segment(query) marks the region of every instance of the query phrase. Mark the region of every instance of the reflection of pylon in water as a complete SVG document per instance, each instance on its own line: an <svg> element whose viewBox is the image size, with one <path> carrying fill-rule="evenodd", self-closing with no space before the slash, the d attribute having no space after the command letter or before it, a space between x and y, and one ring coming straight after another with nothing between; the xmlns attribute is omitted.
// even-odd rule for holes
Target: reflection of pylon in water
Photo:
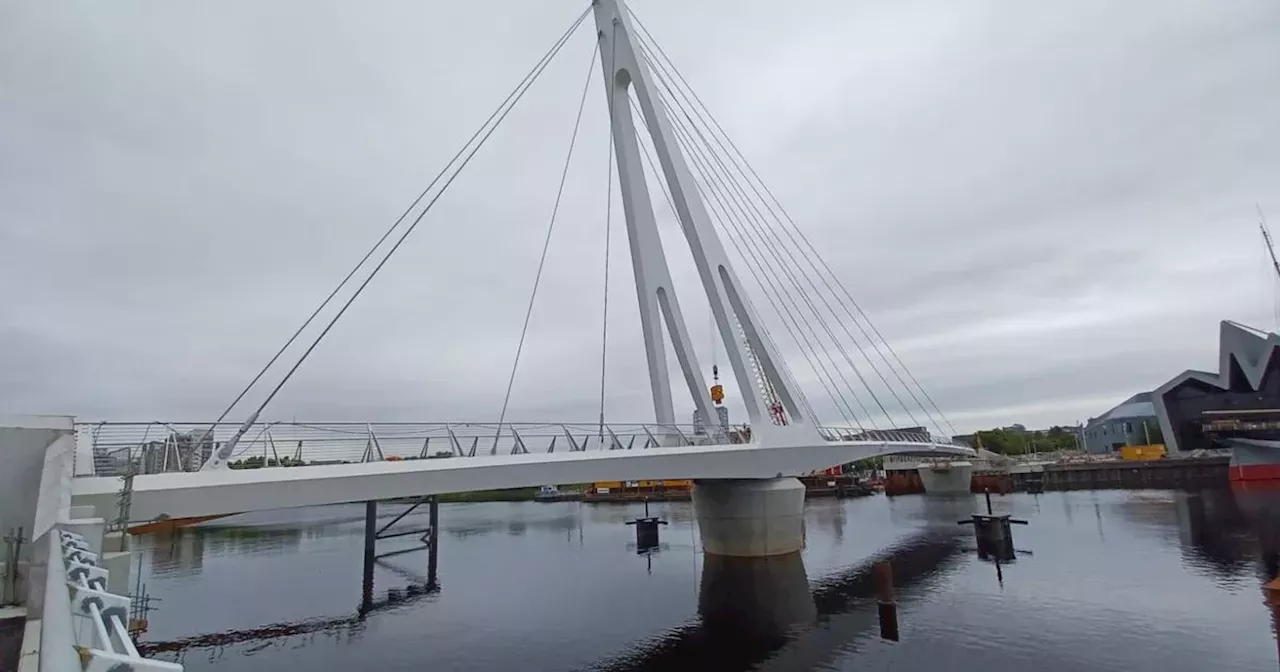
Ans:
<svg viewBox="0 0 1280 672"><path fill-rule="evenodd" d="M788 425L787 415L778 395L772 384L764 374L760 366L742 327L739 322L739 331L742 336L744 348L771 418L774 425Z"/></svg>

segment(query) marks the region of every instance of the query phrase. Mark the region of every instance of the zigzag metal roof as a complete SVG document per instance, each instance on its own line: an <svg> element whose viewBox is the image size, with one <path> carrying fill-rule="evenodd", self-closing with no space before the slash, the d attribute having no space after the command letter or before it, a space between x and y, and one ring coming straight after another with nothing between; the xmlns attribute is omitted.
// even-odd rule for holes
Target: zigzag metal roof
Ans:
<svg viewBox="0 0 1280 672"><path fill-rule="evenodd" d="M1250 389L1258 390L1271 359L1280 347L1280 335L1224 319L1220 324L1219 365L1217 373L1195 370L1185 371L1159 387L1153 393L1153 402L1169 452L1178 450L1176 438L1169 421L1164 403L1164 395L1186 381L1195 380L1225 391L1231 389L1232 361L1236 363Z"/></svg>

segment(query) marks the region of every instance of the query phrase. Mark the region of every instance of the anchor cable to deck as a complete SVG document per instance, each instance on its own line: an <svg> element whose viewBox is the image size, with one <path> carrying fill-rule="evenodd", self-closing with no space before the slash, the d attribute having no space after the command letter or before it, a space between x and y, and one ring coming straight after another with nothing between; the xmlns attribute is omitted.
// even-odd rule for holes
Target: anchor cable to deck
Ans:
<svg viewBox="0 0 1280 672"><path fill-rule="evenodd" d="M781 257L776 246L772 246L738 200L733 197L724 186L724 173L713 164L713 156L703 138L701 145L694 137L694 132L679 117L688 118L684 110L667 107L679 140L690 155L708 187L707 192L722 211L721 221L734 228L735 232L744 239L752 254L746 258L754 260L772 280L774 292L779 295L779 301L797 329L802 325L806 328L813 340L821 344L821 335L808 320L793 314L791 306L802 316L804 306L817 316L817 311L808 295L801 289L792 268ZM862 401L855 386L851 383L828 349L808 341L808 337L804 337L817 358L824 354L829 366L816 368L821 374L825 372L833 387L838 376L873 428L877 425L873 416ZM888 413L861 373L842 348L842 353L857 377L883 415L888 418ZM835 340L830 329L819 315L819 325L830 339ZM670 93L669 84L658 74L659 83ZM837 396L853 414L853 410L842 396ZM854 424L862 428L855 415ZM777 263L769 264L770 256ZM783 282L783 277L790 282L789 286Z"/></svg>
<svg viewBox="0 0 1280 672"><path fill-rule="evenodd" d="M473 142L520 92L522 86L540 73L540 69L587 15L585 11L570 28L520 81L470 137L403 212L370 248L243 389L213 423L214 427L223 421L238 404L351 280L419 204Z"/></svg>
<svg viewBox="0 0 1280 672"><path fill-rule="evenodd" d="M592 55L587 71L587 77L583 86L568 147L547 229L524 320L505 394L491 451L491 455L496 453L497 448L510 399L520 359L524 346L550 243L555 226L568 173L576 142L588 91L597 55L596 45L592 45Z"/></svg>
<svg viewBox="0 0 1280 672"><path fill-rule="evenodd" d="M877 425L873 417L826 347L821 346L821 336L807 320L802 318L804 306L816 314L813 304L799 286L791 269L782 261L774 247L761 235L751 235L751 230L759 231L741 205L724 186L723 171L717 169L713 161L714 153L703 137L700 144L685 121L689 119L660 63L653 58L649 49L642 43L642 50L649 56L647 60L655 66L652 72L656 81L667 93L663 103L678 142L688 154L693 168L702 178L710 214L714 214L724 228L730 228L737 236L728 236L768 298L770 288L777 298L771 305L819 378L836 408L850 425L861 426L847 399L841 393L833 393L832 388L840 388L835 380L838 376L873 428ZM888 415L855 366L853 370L884 415ZM780 276L786 276L796 288L800 302ZM759 266L760 274L771 278L771 284L763 282L752 267ZM751 254L746 253L737 241L737 237L743 238ZM771 264L763 251L767 251L779 263ZM832 334L818 318L830 339ZM821 364L822 355L826 356L827 364ZM813 357L804 352L806 346Z"/></svg>
<svg viewBox="0 0 1280 672"><path fill-rule="evenodd" d="M667 55L648 32L640 18L631 12L644 35L658 52L662 59L671 69L675 77L684 87L697 103L694 113L702 122L731 163L747 183L748 187L755 193L757 198L795 245L799 246L791 232L793 229L809 250L807 254L801 251L802 256L809 259L811 266L827 288L841 305L866 339L914 401L931 421L941 430L942 428L926 407L915 394L915 390L902 379L902 373L906 375L938 414L942 421L954 433L955 429L947 419L923 387L906 366L851 294L830 268L804 233L786 211L733 141ZM839 296L832 287L832 280L875 336L874 340L868 334L858 319L848 307L839 301ZM897 397L897 394L854 338L849 334L850 338L890 391ZM898 366L893 364L880 348L880 344L884 346ZM791 226L789 230L783 223L783 219L774 211L775 207ZM725 146L725 141L733 149L732 155ZM761 188L768 196L768 202L761 193ZM768 206L769 200L773 205L773 209ZM747 177L748 171L754 180ZM840 322L838 315L835 319ZM903 373L898 371L899 366Z"/></svg>
<svg viewBox="0 0 1280 672"><path fill-rule="evenodd" d="M590 12L590 6L582 12L541 57L493 112L412 203L347 275L223 413L218 421L223 420L247 393L366 263L451 168L453 172L421 211L308 347L229 442L232 447L283 387L367 286L399 248L456 178L545 70ZM206 433L213 433L216 422Z"/></svg>
<svg viewBox="0 0 1280 672"><path fill-rule="evenodd" d="M762 237L771 235L776 246L795 262L795 254L790 246L785 244L777 230L781 228L801 257L806 259L821 283L854 323L875 354L889 367L891 374L904 389L920 411L941 430L944 423L954 433L954 428L895 351L884 339L882 335L805 235L771 192L722 127L649 32L635 12L630 11L640 29L641 46L649 55L648 61L655 65L655 75L665 85L681 92L679 97L672 95L672 105L681 108L694 132L710 148L706 137L693 119L698 119L727 159L721 159L720 152L710 151L720 165L717 173L725 176L740 199L745 200L762 225L765 217L756 202L777 222L777 227L769 226L759 233ZM823 305L831 314L886 388L899 403L910 419L915 422L911 409L869 354L865 351L808 274L802 273ZM826 330L826 319L813 305L811 309ZM796 282L796 288L805 298L811 294ZM844 352L839 340L831 333L832 342ZM730 164L742 178L735 177L729 169ZM747 197L747 189L756 195L755 201ZM684 98L689 109L679 103L679 98ZM662 76L668 68L671 72L671 78ZM683 122L677 116L675 123L684 126ZM661 58L653 58L654 51ZM931 406L937 417L929 410ZM807 250L801 248L802 241Z"/></svg>
<svg viewBox="0 0 1280 672"><path fill-rule="evenodd" d="M603 444L605 417L608 317L611 228L614 159L614 109L613 98L615 93L616 69L616 40L617 24L614 22L611 32L611 50L609 68L607 103L609 118L609 129L607 167L606 204L603 275L601 345L601 361L598 440Z"/></svg>
<svg viewBox="0 0 1280 672"><path fill-rule="evenodd" d="M812 338L799 328L801 324L807 324L791 310L796 301L779 279L775 267L767 264L753 238L743 234L741 226L735 222L731 209L719 192L709 188L711 184L709 165L678 118L664 100L663 109L670 120L676 143L688 157L690 168L703 184L702 192L709 197L704 200L709 215L720 224L720 229L737 234L726 237L742 259L746 268L761 289L770 306L782 320L784 327L819 380L832 404L848 424L862 429L862 425L845 396L836 392L839 388L831 374L832 369L841 377L868 421L874 423L861 400L838 367L824 365L821 361L821 354L831 355L816 343L816 331ZM650 70L659 85L670 93L670 89L659 71ZM796 390L797 395L812 416L813 412L802 390ZM747 244L745 250L740 238ZM763 324L756 326L764 331Z"/></svg>
<svg viewBox="0 0 1280 672"><path fill-rule="evenodd" d="M691 158L691 164L706 186L709 209L724 228L737 235L729 237L735 248L743 258L749 270L754 266L760 269L758 276L753 269L752 274L768 296L767 288L772 290L778 301L769 303L783 321L783 326L802 349L807 347L813 358L806 355L806 359L821 381L824 377L830 385L827 391L834 405L849 424L862 428L857 414L839 389L836 378L842 382L868 422L875 428L874 418L828 350L822 346L820 336L810 323L803 318L802 303L797 300L779 275L793 278L792 274L784 264L771 264L763 251L769 251L777 259L777 253L752 235L744 222L745 213L735 201L714 187L720 179L704 149L695 140L673 109L664 105L675 129L677 141ZM761 275L768 277L772 283L766 283L759 279ZM741 237L746 245L740 246L736 240ZM828 362L824 365L821 360L824 354ZM666 88L666 84L657 76L660 83ZM848 414L841 407L842 402Z"/></svg>
<svg viewBox="0 0 1280 672"><path fill-rule="evenodd" d="M807 339L799 339L789 326L784 323L784 326L800 348L805 360L815 372L832 402L845 420L851 424L858 424L851 408L847 414L845 409L840 407L839 397L833 393L831 388L824 376L824 369L815 365L810 354L811 346ZM770 290L776 291L776 287L764 282L761 277L762 270L757 270L758 263L754 257L745 253L736 237L730 235L728 239L745 262L745 266L761 288L768 302L777 314L783 314ZM674 218L678 223L679 217L669 192L668 186L657 169L656 163L650 155L648 145L641 143L642 156L659 184ZM817 417L802 390L795 390L797 397L811 417ZM722 222L721 228L725 229L725 218L713 204L708 201L708 212L718 221ZM644 115L639 113L639 117L650 138L652 132ZM713 351L716 333L714 315L712 315L712 342ZM695 175L706 182L697 166L693 165ZM678 133L675 139L682 150L685 146ZM767 335L764 325L760 324L756 327ZM781 363L783 367L787 367L784 357ZM640 106L636 104L632 109L639 110ZM788 367L787 372L794 378Z"/></svg>

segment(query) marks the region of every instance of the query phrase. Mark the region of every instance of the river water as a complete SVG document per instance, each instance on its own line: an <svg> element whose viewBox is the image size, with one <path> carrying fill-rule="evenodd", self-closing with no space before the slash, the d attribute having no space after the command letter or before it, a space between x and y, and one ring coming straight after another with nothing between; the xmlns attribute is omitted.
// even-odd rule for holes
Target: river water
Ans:
<svg viewBox="0 0 1280 672"><path fill-rule="evenodd" d="M688 502L650 505L667 522L658 553L637 555L630 520L643 513L640 506L575 503L441 504L438 585L427 588L425 553L409 553L382 561L375 576L376 609L360 617L363 506L353 505L246 514L171 535L142 538L141 581L158 602L142 640L158 658L181 661L188 670L648 670L1032 670L1276 670L1279 662L1272 615L1262 585L1275 574L1280 543L1280 501L1274 493L1196 492L1092 491L994 497L995 509L1030 521L1014 530L1017 558L999 567L978 557L970 530L955 523L980 507L982 498L872 497L848 500L809 500L806 510L807 547L801 557L765 563L726 563L703 557ZM899 585L899 641L881 639L870 564L890 559ZM380 552L410 544L410 539L381 541ZM426 524L425 508L402 521Z"/></svg>

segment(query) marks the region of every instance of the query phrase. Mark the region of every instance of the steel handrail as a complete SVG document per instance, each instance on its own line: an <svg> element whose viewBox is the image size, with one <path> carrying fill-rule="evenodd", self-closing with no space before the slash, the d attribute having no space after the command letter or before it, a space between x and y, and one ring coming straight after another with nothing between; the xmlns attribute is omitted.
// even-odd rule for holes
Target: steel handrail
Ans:
<svg viewBox="0 0 1280 672"><path fill-rule="evenodd" d="M554 452L557 440L567 439L569 451L632 449L750 443L752 430L744 425L706 430L693 425L649 423L591 423L503 422L500 429L496 423L392 422L261 422L250 428L252 439L238 446L235 458L248 466L287 466L367 461L371 459L408 460L471 456L462 445L499 436L498 453ZM241 428L239 423L169 423L156 421L78 423L79 440L90 442L95 475L118 475L130 469L139 474L197 470L217 444ZM926 449L965 445L924 432L819 426L816 434L826 441L849 441L878 444L917 444ZM159 427L164 440L147 441ZM288 457L283 459L277 445L289 445ZM429 450L432 438L440 441L441 450ZM206 440L196 447L197 436Z"/></svg>
<svg viewBox="0 0 1280 672"><path fill-rule="evenodd" d="M181 672L183 665L141 657L131 638L127 626L129 598L106 591L109 571L99 565L99 555L82 535L55 527L50 533L39 668L41 672L78 672L82 670L133 670L139 672ZM82 626L88 620L88 628L76 627L77 618Z"/></svg>

